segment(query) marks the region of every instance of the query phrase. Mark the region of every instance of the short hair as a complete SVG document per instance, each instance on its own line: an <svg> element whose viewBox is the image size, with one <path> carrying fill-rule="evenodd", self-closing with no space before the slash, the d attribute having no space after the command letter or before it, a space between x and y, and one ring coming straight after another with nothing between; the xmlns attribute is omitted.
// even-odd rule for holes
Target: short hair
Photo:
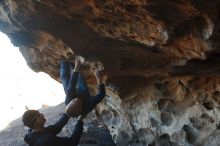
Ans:
<svg viewBox="0 0 220 146"><path fill-rule="evenodd" d="M22 121L24 125L30 128L33 128L37 115L39 115L39 112L36 110L28 110L26 111L25 111L22 117Z"/></svg>

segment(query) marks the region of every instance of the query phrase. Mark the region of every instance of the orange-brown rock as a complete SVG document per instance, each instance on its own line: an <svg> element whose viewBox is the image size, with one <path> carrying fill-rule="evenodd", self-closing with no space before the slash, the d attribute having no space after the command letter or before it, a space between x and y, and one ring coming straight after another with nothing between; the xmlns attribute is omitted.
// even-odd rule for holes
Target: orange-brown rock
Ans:
<svg viewBox="0 0 220 146"><path fill-rule="evenodd" d="M9 36L13 44L19 47L30 68L37 72L42 71L47 73L59 82L59 58L74 58L77 54L85 57L87 64L83 69L91 88L95 85L95 80L89 69L99 61L104 69L103 74L107 88L107 97L96 109L97 115L108 127L114 140L120 145L145 145L149 144L156 145L168 144L173 145L220 145L218 138L220 137L219 130L216 125L219 125L220 117L219 113L220 71L220 2L216 0L209 1L205 0L129 0L125 1L119 0L14 0L0 0L0 30ZM209 118L203 119L204 115Z"/></svg>

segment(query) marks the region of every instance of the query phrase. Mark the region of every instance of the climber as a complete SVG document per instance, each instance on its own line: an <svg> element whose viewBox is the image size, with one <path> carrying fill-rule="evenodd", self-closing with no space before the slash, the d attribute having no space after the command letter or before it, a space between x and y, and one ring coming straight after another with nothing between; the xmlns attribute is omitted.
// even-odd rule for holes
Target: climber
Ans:
<svg viewBox="0 0 220 146"><path fill-rule="evenodd" d="M69 116L74 117L76 117L81 114L85 116L86 115L94 108L95 108L98 103L102 101L102 100L105 96L105 86L102 82L102 80L100 77L100 73L98 68L96 67L94 70L95 77L99 86L99 93L95 96L90 96L87 85L83 76L79 71L80 71L80 67L83 62L83 58L80 56L81 57L76 57L75 62L75 68L74 65L70 62L69 62L62 60L60 62L60 77L66 94L65 103L67 107L66 108L66 112Z"/></svg>
<svg viewBox="0 0 220 146"><path fill-rule="evenodd" d="M83 120L88 113L105 97L105 87L100 77L99 70L97 69L94 71L97 82L99 86L99 93L95 96L90 96L86 83L83 77L79 72L80 66L83 59L76 58L75 63L75 68L72 63L61 60L60 71L60 75L62 83L64 87L64 90L66 94L65 103L67 106L66 111L57 123L53 125L47 126L49 127L44 127L46 120L44 116L39 111L35 110L27 110L23 115L22 120L25 126L30 128L24 139L26 143L27 143L31 146L74 146L78 144L80 139L82 135L83 127ZM72 137L60 137L56 136L62 129L69 120L70 116L73 117L78 117L78 120L75 126L75 129L71 136ZM75 99L79 99L77 103Z"/></svg>
<svg viewBox="0 0 220 146"><path fill-rule="evenodd" d="M64 113L60 119L61 120L57 121L54 125L47 126L49 127L44 127L46 120L43 114L36 110L27 110L23 115L22 120L25 126L26 126L30 128L27 134L25 135L24 140L30 146L75 146L78 144L83 132L83 122L84 116L82 115L79 116L73 132L71 136L69 137L60 137L56 136L62 129L66 124L68 121L70 117L66 114Z"/></svg>

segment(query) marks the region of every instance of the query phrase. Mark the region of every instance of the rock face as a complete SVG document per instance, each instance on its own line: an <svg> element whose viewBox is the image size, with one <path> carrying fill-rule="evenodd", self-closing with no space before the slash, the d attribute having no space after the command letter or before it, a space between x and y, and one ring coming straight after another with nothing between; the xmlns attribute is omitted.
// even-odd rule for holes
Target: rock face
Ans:
<svg viewBox="0 0 220 146"><path fill-rule="evenodd" d="M86 60L83 70L92 91L95 85L95 81L90 71L90 67L97 64L104 70L103 74L107 88L107 97L96 109L97 116L108 128L113 138L118 145L157 145L182 145L186 146L199 145L215 146L219 145L220 99L220 50L220 4L219 0L213 0L209 1L203 0L129 0L125 1L119 0L30 0L0 0L0 30L9 36L13 44L19 47L30 68L37 72L42 71L47 73L59 82L59 66L58 59L63 58L73 58L77 55L83 56Z"/></svg>

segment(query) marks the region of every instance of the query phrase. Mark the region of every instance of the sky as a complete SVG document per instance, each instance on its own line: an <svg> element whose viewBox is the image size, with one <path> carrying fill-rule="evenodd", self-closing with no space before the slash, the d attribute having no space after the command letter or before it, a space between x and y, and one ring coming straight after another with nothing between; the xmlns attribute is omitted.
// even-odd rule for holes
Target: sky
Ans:
<svg viewBox="0 0 220 146"><path fill-rule="evenodd" d="M9 38L4 34L0 31L0 118L0 130L6 127L12 120L16 119L21 116L26 109L25 106L26 106L30 109L38 109L42 107L42 104L47 104L45 105L53 106L58 104L64 101L65 96L62 85L53 79L48 75L42 72L38 73L32 71L28 66L24 58L17 47L14 47Z"/></svg>

